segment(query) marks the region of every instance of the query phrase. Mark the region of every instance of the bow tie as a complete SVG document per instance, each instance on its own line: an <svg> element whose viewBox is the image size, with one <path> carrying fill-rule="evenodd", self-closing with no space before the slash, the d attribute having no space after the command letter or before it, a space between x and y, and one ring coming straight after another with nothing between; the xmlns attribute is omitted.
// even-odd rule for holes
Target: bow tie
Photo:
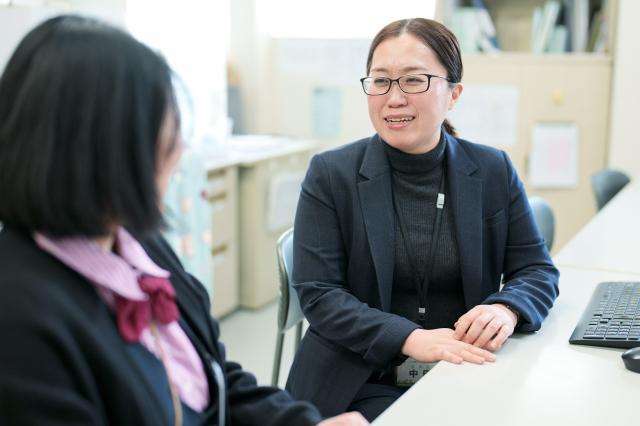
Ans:
<svg viewBox="0 0 640 426"><path fill-rule="evenodd" d="M175 301L176 295L175 290L168 279L146 275L141 275L138 281L141 290L149 295L149 299L145 301L136 301L128 299L118 295L115 296L117 318L117 322L120 334L126 342L131 343L139 341L141 332L147 327L151 319L153 319L163 324L168 324L179 319L179 312Z"/></svg>

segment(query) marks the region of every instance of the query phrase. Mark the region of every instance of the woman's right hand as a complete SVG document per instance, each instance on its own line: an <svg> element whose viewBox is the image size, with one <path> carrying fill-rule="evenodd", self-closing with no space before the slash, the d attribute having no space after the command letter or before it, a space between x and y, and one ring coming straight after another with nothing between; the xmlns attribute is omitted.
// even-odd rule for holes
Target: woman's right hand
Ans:
<svg viewBox="0 0 640 426"><path fill-rule="evenodd" d="M431 330L419 329L414 330L407 338L402 347L403 354L412 358L419 362L434 362L442 360L457 364L459 364L465 361L477 364L482 364L487 361L492 363L496 359L495 355L488 351L458 340L454 338L454 330L445 328Z"/></svg>

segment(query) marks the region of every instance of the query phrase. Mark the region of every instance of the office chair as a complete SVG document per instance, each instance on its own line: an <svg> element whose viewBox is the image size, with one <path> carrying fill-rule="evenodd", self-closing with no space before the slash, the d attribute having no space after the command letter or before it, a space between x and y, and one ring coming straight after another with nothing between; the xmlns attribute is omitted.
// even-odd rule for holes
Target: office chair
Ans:
<svg viewBox="0 0 640 426"><path fill-rule="evenodd" d="M612 169L605 169L593 174L591 178L592 187L596 201L598 211L602 209L624 186L630 182L630 178L624 173L620 171Z"/></svg>
<svg viewBox="0 0 640 426"><path fill-rule="evenodd" d="M277 243L277 253L280 284L280 292L278 312L278 329L271 383L274 386L278 386L278 382L285 334L291 327L296 326L295 341L295 351L297 352L302 335L302 329L304 316L301 309L295 289L292 287L291 276L293 265L293 227L282 234Z"/></svg>
<svg viewBox="0 0 640 426"><path fill-rule="evenodd" d="M553 245L555 232L555 221L553 211L547 201L540 197L530 197L529 200L533 215L539 230L543 237L548 250L550 251Z"/></svg>

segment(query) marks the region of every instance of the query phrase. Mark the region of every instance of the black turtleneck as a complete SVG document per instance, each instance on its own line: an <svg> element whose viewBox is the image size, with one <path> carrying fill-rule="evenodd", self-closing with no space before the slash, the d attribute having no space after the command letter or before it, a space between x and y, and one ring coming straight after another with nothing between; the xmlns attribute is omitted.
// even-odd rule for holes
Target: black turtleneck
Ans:
<svg viewBox="0 0 640 426"><path fill-rule="evenodd" d="M443 161L445 157L446 143L443 135L435 149L423 154L407 154L384 143L392 173L393 196L400 210L396 212L395 237L395 261L391 307L392 312L418 323L418 313L419 297L416 288L417 279L421 281L425 273L433 233L437 195L443 170ZM454 226L454 220L447 186L445 186L445 202L440 233L434 257L434 268L427 295L427 314L425 323L421 325L428 329L447 327L452 328L456 320L466 311L462 286L459 257ZM398 220L403 220L409 242L404 243ZM413 270L405 246L411 251L411 259L418 270Z"/></svg>

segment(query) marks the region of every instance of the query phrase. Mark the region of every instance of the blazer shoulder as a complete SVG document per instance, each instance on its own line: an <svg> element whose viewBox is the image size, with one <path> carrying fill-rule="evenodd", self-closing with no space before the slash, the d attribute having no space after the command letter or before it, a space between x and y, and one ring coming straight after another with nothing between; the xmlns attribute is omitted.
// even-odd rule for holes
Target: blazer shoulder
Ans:
<svg viewBox="0 0 640 426"><path fill-rule="evenodd" d="M482 144L471 142L467 140L455 137L454 136L454 141L458 143L461 148L475 161L482 165L488 163L500 162L504 163L507 155L504 151L494 147Z"/></svg>
<svg viewBox="0 0 640 426"><path fill-rule="evenodd" d="M323 151L315 155L314 157L323 161L329 164L350 164L361 160L368 146L372 141L373 137L368 137L356 141Z"/></svg>

